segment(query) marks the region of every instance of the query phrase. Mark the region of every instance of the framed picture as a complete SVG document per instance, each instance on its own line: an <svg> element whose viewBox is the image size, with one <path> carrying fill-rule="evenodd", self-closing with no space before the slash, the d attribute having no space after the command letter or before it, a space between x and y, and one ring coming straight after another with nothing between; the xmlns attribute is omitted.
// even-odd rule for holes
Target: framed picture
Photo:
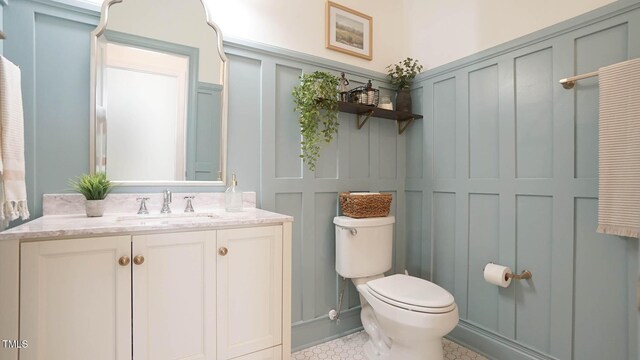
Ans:
<svg viewBox="0 0 640 360"><path fill-rule="evenodd" d="M363 58L368 60L372 60L372 39L373 21L372 17L333 2L328 1L326 11L326 46L327 48Z"/></svg>

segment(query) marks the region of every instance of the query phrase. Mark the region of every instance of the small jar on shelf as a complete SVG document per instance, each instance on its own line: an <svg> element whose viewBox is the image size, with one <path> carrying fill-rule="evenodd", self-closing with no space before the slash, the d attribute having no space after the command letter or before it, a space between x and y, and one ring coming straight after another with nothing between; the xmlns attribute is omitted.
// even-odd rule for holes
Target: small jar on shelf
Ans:
<svg viewBox="0 0 640 360"><path fill-rule="evenodd" d="M392 110L393 110L393 105L392 103L389 95L382 95L380 98L380 103L378 107L383 109Z"/></svg>

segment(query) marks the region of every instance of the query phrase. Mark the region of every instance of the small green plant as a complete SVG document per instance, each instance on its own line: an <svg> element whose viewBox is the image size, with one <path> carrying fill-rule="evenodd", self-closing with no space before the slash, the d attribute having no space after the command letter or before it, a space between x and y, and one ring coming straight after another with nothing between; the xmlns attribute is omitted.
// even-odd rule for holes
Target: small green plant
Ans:
<svg viewBox="0 0 640 360"><path fill-rule="evenodd" d="M409 89L411 85L412 81L420 72L423 68L423 66L418 64L418 61L408 57L404 60L399 62L400 63L390 65L386 67L387 71L387 76L391 84L397 88L397 90Z"/></svg>
<svg viewBox="0 0 640 360"><path fill-rule="evenodd" d="M338 131L338 92L339 79L335 76L325 72L315 71L316 72L300 75L301 82L299 86L294 87L292 94L294 98L294 110L299 112L299 122L301 129L302 141L301 139L302 152L300 156L311 171L315 171L315 165L320 153L320 141L330 142Z"/></svg>
<svg viewBox="0 0 640 360"><path fill-rule="evenodd" d="M113 185L107 178L105 172L99 172L94 174L84 174L78 177L74 180L69 180L69 183L74 190L84 195L87 200L104 200L111 190Z"/></svg>

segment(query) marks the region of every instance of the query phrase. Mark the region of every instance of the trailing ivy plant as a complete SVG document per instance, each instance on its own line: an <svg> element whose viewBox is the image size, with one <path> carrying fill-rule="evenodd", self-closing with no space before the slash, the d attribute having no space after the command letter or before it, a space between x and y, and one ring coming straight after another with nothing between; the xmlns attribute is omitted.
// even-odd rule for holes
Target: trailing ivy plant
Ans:
<svg viewBox="0 0 640 360"><path fill-rule="evenodd" d="M338 92L339 79L331 74L319 71L300 75L301 84L293 88L294 110L299 112L299 123L301 128L302 142L302 152L300 156L311 171L315 170L316 162L319 156L321 142L330 142L338 131Z"/></svg>

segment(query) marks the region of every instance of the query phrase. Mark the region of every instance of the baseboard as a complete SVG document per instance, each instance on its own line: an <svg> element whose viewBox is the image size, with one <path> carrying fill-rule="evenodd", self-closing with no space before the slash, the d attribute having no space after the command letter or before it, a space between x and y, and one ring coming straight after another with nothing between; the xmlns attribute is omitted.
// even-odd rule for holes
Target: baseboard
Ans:
<svg viewBox="0 0 640 360"><path fill-rule="evenodd" d="M340 314L340 322L332 321L326 316L293 324L292 329L292 352L293 352L331 340L353 333L362 329L360 317L360 306L344 311Z"/></svg>
<svg viewBox="0 0 640 360"><path fill-rule="evenodd" d="M555 358L532 349L512 340L486 330L464 320L460 320L458 326L446 337L451 340L490 359L497 360L559 360ZM292 328L292 352L294 352L362 330L360 319L360 306L346 311L341 314L341 320L339 324L324 317L294 324Z"/></svg>
<svg viewBox="0 0 640 360"><path fill-rule="evenodd" d="M464 320L460 320L459 324L450 334L445 337L487 357L494 360L557 360L556 358L546 355L512 340L501 336L469 323ZM487 354L493 354L489 357Z"/></svg>

